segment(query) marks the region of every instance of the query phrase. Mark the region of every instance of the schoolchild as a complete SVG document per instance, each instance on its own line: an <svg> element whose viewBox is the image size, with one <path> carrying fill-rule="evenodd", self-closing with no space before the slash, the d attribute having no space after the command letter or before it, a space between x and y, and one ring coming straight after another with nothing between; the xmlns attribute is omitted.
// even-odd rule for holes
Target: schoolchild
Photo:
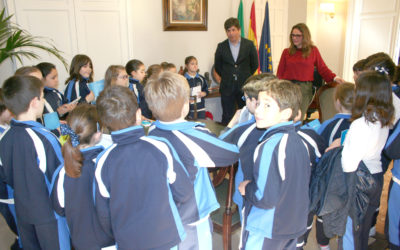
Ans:
<svg viewBox="0 0 400 250"><path fill-rule="evenodd" d="M24 66L17 69L14 74L16 76L29 76L27 75L33 76L41 80L43 79L43 76L39 68L35 66Z"/></svg>
<svg viewBox="0 0 400 250"><path fill-rule="evenodd" d="M10 249L19 249L18 234L15 217L15 207L12 199L9 195L9 192L6 183L0 180L0 212L3 216L5 220L11 231L15 234L16 238L14 243ZM0 87L0 136L10 127L9 125L12 118L12 114L6 107L3 98L3 92Z"/></svg>
<svg viewBox="0 0 400 250"><path fill-rule="evenodd" d="M392 179L389 187L390 187L388 203L388 216L386 217L388 221L387 225L388 227L388 231L389 249L400 250L400 209L399 211L400 203L400 144L400 127L399 122L389 137L385 146L385 154L394 160L393 167L391 171L392 175Z"/></svg>
<svg viewBox="0 0 400 250"><path fill-rule="evenodd" d="M335 139L340 138L343 131L348 129L350 125L351 109L353 103L354 89L354 84L350 83L342 83L336 87L335 91L334 100L334 104L336 109L338 113L332 118L322 123L322 124L318 130L318 134L322 136L329 146Z"/></svg>
<svg viewBox="0 0 400 250"><path fill-rule="evenodd" d="M311 167L311 173L316 169L317 164L324 153L328 145L323 137L316 132L316 131L306 124L302 126L301 119L301 110L299 110L298 116L294 119L295 123L294 125L297 132L300 136L307 147L310 159ZM307 221L307 231L301 236L297 240L296 250L302 250L307 243L308 236L312 228L315 213L309 213ZM329 239L324 235L322 231L317 231L318 238L317 236L318 243L322 242L327 245L320 245L320 248L324 250L329 248ZM320 230L322 229L322 224L317 227ZM321 238L322 236L327 242L326 244ZM316 218L321 222L323 220L320 218Z"/></svg>
<svg viewBox="0 0 400 250"><path fill-rule="evenodd" d="M147 69L146 74L142 82L141 82L143 85L144 87L148 81L152 80L157 79L160 74L164 71L162 67L158 64L151 64Z"/></svg>
<svg viewBox="0 0 400 250"><path fill-rule="evenodd" d="M288 81L282 80L272 80L259 92L258 105L255 112L256 126L261 129L265 127L266 131L253 153L254 160L253 177L244 181L239 186L239 191L244 197L243 222L240 249L296 249L297 238L305 233L308 213L309 200L308 196L310 172L310 161L306 146L296 131L292 121L297 115L301 100L299 87Z"/></svg>
<svg viewBox="0 0 400 250"><path fill-rule="evenodd" d="M145 87L145 92L146 98L149 102L149 106L157 120L152 125L149 130L149 135L156 136L167 139L176 150L183 163L193 185L191 189L194 194L191 199L182 204L178 207L187 235L186 239L178 246L178 249L212 249L212 228L211 224L210 213L219 207L211 181L209 177L207 167L229 166L237 161L238 157L238 152L237 147L218 139L204 127L204 124L189 122L184 120L189 111L189 95L190 91L189 86L185 78L181 75L169 72L163 72L158 79L150 81Z"/></svg>
<svg viewBox="0 0 400 250"><path fill-rule="evenodd" d="M152 119L152 114L149 108L145 97L142 83L144 80L146 76L145 65L140 61L136 59L133 59L128 62L125 67L127 74L128 72L129 78L129 87L134 93L137 99L137 101L141 110L142 116L147 119Z"/></svg>
<svg viewBox="0 0 400 250"><path fill-rule="evenodd" d="M367 63L366 59L360 59L360 60L356 62L353 66L353 77L354 81L356 81L359 75L362 71L364 71L366 61Z"/></svg>
<svg viewBox="0 0 400 250"><path fill-rule="evenodd" d="M394 108L392 102L392 93L389 78L384 74L376 72L363 72L357 79L356 84L354 102L352 110L351 125L344 141L341 161L343 170L346 173L356 172L361 161L365 164L377 184L368 195L369 201L365 215L355 231L349 216L347 222L345 235L339 241L340 246L343 242L343 249L368 249L368 244L369 232L371 227L373 216L379 205L383 181L382 165L381 160L381 152L388 138L389 130L394 114ZM332 144L333 147L341 144L339 139Z"/></svg>
<svg viewBox="0 0 400 250"><path fill-rule="evenodd" d="M69 237L64 221L55 214L49 196L52 178L57 168L61 167L63 163L60 144L55 136L35 120L42 115L44 105L43 82L33 76L15 76L6 80L3 87L3 96L6 107L17 117L11 121L10 128L2 136L0 142L0 156L2 164L0 171L0 176L13 191L16 213L18 230L20 234L23 249L69 249Z"/></svg>
<svg viewBox="0 0 400 250"><path fill-rule="evenodd" d="M235 124L233 127L219 137L221 139L225 141L236 145L239 149L239 160L238 169L235 176L235 185L233 197L233 201L238 205L238 209L241 221L242 219L243 198L238 189L239 184L244 180L252 177L253 162L252 153L257 145L259 139L265 131L265 129L258 129L256 126L254 115L258 98L258 94L262 87L270 81L277 77L267 73L265 74L255 75L247 79L245 84L243 87L244 96L246 96L246 105L242 110L246 109L250 116L250 119L246 119L246 121L238 122L238 111L227 126Z"/></svg>
<svg viewBox="0 0 400 250"><path fill-rule="evenodd" d="M167 62L162 62L160 65L162 69L162 71L169 71L173 73L177 73L177 69L175 65L175 64Z"/></svg>
<svg viewBox="0 0 400 250"><path fill-rule="evenodd" d="M115 85L123 86L124 87L128 87L129 85L129 81L128 79L129 77L126 71L124 66L120 65L110 65L107 69L105 74L104 83L104 87L106 88Z"/></svg>
<svg viewBox="0 0 400 250"><path fill-rule="evenodd" d="M96 107L88 104L81 104L68 115L67 124L61 125L61 134L70 136L62 147L62 152L64 159L64 167L56 174L52 196L53 207L58 214L66 217L71 236L72 244L75 249L98 249L114 245L114 240L103 231L95 210L93 198L93 184L95 169L95 165L94 161L103 148L95 145L100 140L101 134L97 129L98 120L97 117Z"/></svg>
<svg viewBox="0 0 400 250"><path fill-rule="evenodd" d="M58 79L58 73L56 68L54 64L46 62L41 63L35 66L41 71L43 77L44 87L44 95L45 101L44 114L47 113L58 112L59 117L63 117L69 112L75 108L76 104L68 104L68 100L64 96L58 89L59 80Z"/></svg>
<svg viewBox="0 0 400 250"><path fill-rule="evenodd" d="M208 85L206 80L203 76L199 74L198 63L197 59L193 56L189 56L185 58L185 66L184 75L188 82L190 87L190 97L191 95L190 104L190 108L188 117L195 120L195 104L197 111L197 119L205 119L205 101L204 97L208 95L209 91L208 90Z"/></svg>
<svg viewBox="0 0 400 250"><path fill-rule="evenodd" d="M113 144L99 155L96 166L95 177L95 205L98 217L103 228L108 235L113 236L119 249L171 249L184 239L185 234L181 220L178 213L177 208L181 203L185 203L194 194L191 190L192 185L184 168L180 163L175 151L159 138L145 137L143 127L136 124L140 124L141 115L134 94L127 87L113 86L100 94L96 102L97 111L102 125L108 128L111 132Z"/></svg>
<svg viewBox="0 0 400 250"><path fill-rule="evenodd" d="M67 99L69 103L75 100L79 99L78 103L84 102L88 103L92 102L95 98L94 93L88 88L88 83L93 82L93 65L91 59L86 55L78 54L72 59L69 71L70 76L68 78L65 83L67 85L64 94Z"/></svg>

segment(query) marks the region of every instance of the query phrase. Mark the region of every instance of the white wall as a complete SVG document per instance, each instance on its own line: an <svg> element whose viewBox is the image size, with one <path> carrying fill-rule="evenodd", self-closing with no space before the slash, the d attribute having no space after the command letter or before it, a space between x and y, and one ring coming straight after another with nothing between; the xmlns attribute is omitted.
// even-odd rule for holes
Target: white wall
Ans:
<svg viewBox="0 0 400 250"><path fill-rule="evenodd" d="M307 0L289 0L288 3L289 3L288 14L288 31L290 32L292 27L296 24L299 23L306 23L307 19Z"/></svg>
<svg viewBox="0 0 400 250"><path fill-rule="evenodd" d="M7 60L0 64L0 86L2 86L4 81L13 74L14 71L10 60ZM0 9L2 9L4 8L4 4L3 1L0 1Z"/></svg>
<svg viewBox="0 0 400 250"><path fill-rule="evenodd" d="M231 16L232 5L232 1L228 0L208 0L208 31L163 31L162 8L162 1L156 0L147 1L139 0L132 0L132 24L133 46L133 58L138 59L143 61L146 67L152 64L157 64L166 61L174 63L179 71L179 66L184 66L184 60L186 56L193 55L198 59L200 73L204 74L204 72L209 71L213 64L215 51L218 43L226 39L224 27L224 21Z"/></svg>
<svg viewBox="0 0 400 250"><path fill-rule="evenodd" d="M345 43L347 9L348 1L346 0L325 1L317 0L307 0L307 24L310 29L313 41L318 48L327 66L335 73L341 77L343 73L343 66ZM327 18L324 14L319 11L319 4L322 2L331 2L335 3L335 17L332 19Z"/></svg>

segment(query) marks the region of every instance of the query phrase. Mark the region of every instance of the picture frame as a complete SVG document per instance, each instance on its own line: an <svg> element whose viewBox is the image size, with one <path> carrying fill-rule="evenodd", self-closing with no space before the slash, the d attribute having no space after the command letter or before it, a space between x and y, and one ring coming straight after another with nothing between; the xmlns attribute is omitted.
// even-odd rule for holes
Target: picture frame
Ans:
<svg viewBox="0 0 400 250"><path fill-rule="evenodd" d="M206 31L207 29L208 0L163 0L163 25L164 31Z"/></svg>

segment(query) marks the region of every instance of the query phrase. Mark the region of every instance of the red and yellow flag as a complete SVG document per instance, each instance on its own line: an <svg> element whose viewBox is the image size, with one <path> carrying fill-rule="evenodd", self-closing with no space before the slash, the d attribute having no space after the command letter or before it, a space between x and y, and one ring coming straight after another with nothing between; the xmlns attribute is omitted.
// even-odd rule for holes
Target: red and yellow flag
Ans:
<svg viewBox="0 0 400 250"><path fill-rule="evenodd" d="M251 7L251 9L250 18L248 35L248 39L252 41L253 41L254 44L257 50L257 55L259 55L257 39L256 28L255 8L255 5L254 0ZM255 74L259 74L260 72L260 68L259 66Z"/></svg>

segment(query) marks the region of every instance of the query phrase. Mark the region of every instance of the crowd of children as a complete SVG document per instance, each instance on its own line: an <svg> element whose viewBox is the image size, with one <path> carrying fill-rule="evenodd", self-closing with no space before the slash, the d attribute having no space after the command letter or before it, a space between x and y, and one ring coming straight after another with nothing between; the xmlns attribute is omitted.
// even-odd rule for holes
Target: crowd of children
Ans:
<svg viewBox="0 0 400 250"><path fill-rule="evenodd" d="M316 216L316 238L321 249L329 249L330 233L326 234L326 228L336 227L344 230L339 236L338 244L341 249L367 249L370 230L379 207L384 173L390 161L394 160L388 210L388 238L391 249L400 249L399 225L400 221L399 204L400 183L399 144L400 91L397 84L400 71L387 54L377 53L359 61L353 66L355 83L342 83L336 87L334 98L337 115L323 123L301 121L301 93L297 84L276 78L273 74L262 74L249 77L243 88L246 107L238 111L219 138L208 130L205 125L191 120L205 118L205 98L209 87L205 78L199 74L197 58L189 55L185 60L185 70L178 75L175 65L165 62L147 67L138 59L131 60L125 65L110 65L104 76L104 88L99 95L88 85L93 81L93 63L87 55L76 55L72 60L64 94L58 90L58 72L53 64L44 62L32 67L22 67L4 82L0 95L0 211L17 237L12 249L162 249L212 249L212 223L210 214L220 207L207 168L230 166L238 161L233 199L238 206L242 228L239 249L303 249ZM368 201L360 208L349 200L348 210L361 213L342 213L338 221L326 220L323 214L310 209L310 202L336 204L328 190L322 194L310 189L311 183L321 177L316 175L322 162L332 155L324 153L340 149L340 173L358 182L354 175L364 168L371 184L364 197ZM49 114L53 114L59 119L56 128L50 128L47 123ZM145 132L142 120L149 120L153 123ZM65 140L61 146L59 138L61 134ZM103 139L110 136L109 143Z"/></svg>

